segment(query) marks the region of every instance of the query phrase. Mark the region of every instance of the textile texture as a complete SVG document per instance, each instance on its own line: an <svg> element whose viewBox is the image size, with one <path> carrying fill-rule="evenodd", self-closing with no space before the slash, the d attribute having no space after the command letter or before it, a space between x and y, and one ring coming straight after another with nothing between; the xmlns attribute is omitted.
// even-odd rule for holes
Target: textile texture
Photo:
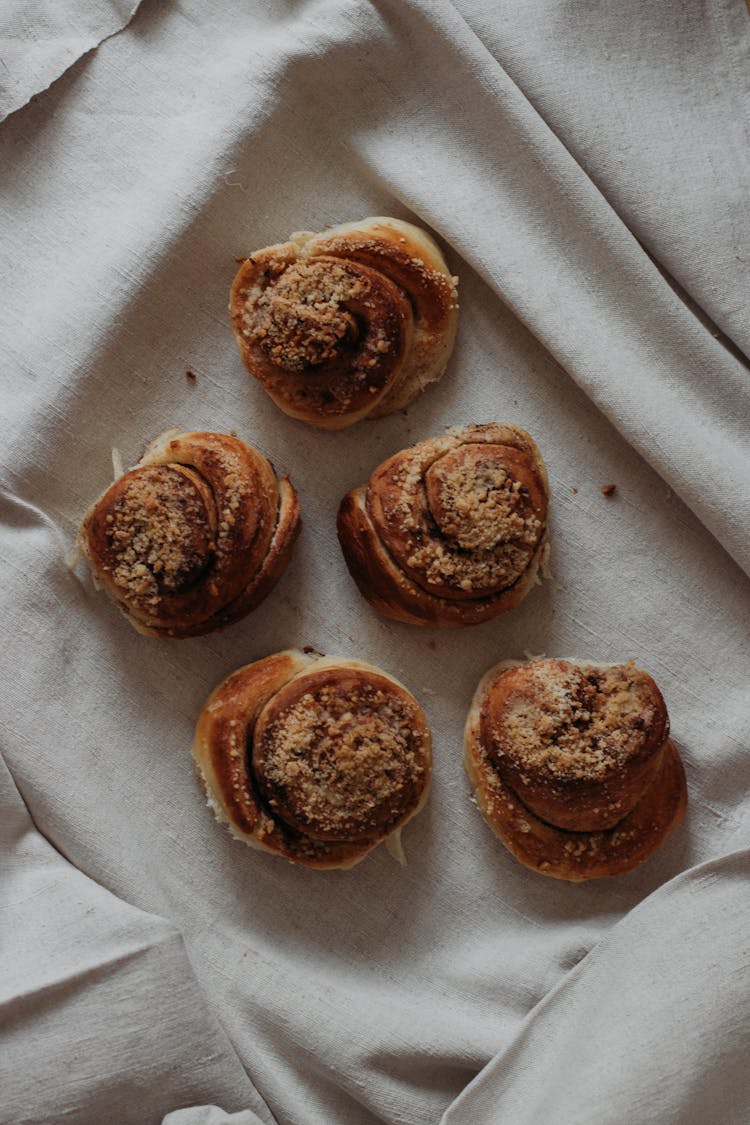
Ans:
<svg viewBox="0 0 750 1125"><path fill-rule="evenodd" d="M2 357L3 758L3 949L0 965L2 1121L193 1125L352 1125L552 1121L564 1125L735 1122L750 1117L747 1081L750 721L750 378L748 374L748 14L741 0L660 5L470 0L273 0L252 4L147 1L114 5L123 29L7 106L0 132L0 353ZM368 660L399 678L424 706L434 735L435 774L429 806L404 830L405 868L380 847L350 872L313 873L243 847L215 823L194 777L189 747L205 696L230 670L291 645ZM474 807L461 763L463 723L479 676L500 659L541 653L607 662L633 659L655 677L665 697L690 787L687 822L639 869L615 879L568 885L528 872L501 847ZM237 258L290 235L370 215L393 215L432 229L461 284L458 346L444 378L401 414L336 433L312 430L280 413L240 364L226 307ZM175 643L139 636L68 559L82 513L110 481L113 446L132 465L148 440L172 426L234 432L263 451L299 490L304 528L280 586L250 617L220 633ZM391 453L454 424L512 421L533 434L548 466L552 493L550 577L509 614L479 627L445 632L390 623L369 608L348 576L335 536L338 501Z"/></svg>
<svg viewBox="0 0 750 1125"><path fill-rule="evenodd" d="M136 0L37 0L32 6L23 0L6 0L0 12L0 120L29 101L32 96L45 89L86 52L98 46L104 39L125 27L138 7Z"/></svg>

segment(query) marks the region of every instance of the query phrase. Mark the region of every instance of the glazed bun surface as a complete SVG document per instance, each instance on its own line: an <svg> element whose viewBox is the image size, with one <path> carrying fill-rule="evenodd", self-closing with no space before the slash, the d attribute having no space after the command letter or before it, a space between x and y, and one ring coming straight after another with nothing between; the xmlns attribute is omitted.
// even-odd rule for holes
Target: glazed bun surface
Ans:
<svg viewBox="0 0 750 1125"><path fill-rule="evenodd" d="M653 679L632 662L610 665L547 659L519 664L507 661L486 673L475 694L466 727L465 764L480 811L504 844L523 863L553 877L575 881L623 873L640 863L682 822L687 804L684 769L669 735L669 720L663 698Z"/></svg>
<svg viewBox="0 0 750 1125"><path fill-rule="evenodd" d="M171 430L150 444L138 464L115 481L89 509L79 530L79 547L99 584L140 632L157 637L182 638L206 633L239 620L259 604L271 590L286 568L299 528L299 503L289 479L278 479L269 460L237 437L209 432L182 433Z"/></svg>
<svg viewBox="0 0 750 1125"><path fill-rule="evenodd" d="M237 670L212 693L200 714L194 744L194 758L210 804L218 818L226 822L234 836L248 844L314 869L350 868L381 842L396 838L402 826L419 811L427 797L431 773L431 740L426 718L418 703L399 682L366 662L311 656L289 649Z"/></svg>
<svg viewBox="0 0 750 1125"><path fill-rule="evenodd" d="M347 567L364 597L385 616L415 624L449 627L481 623L517 605L528 593L547 554L547 520L549 492L545 467L535 443L525 431L507 424L493 423L456 428L440 437L429 438L389 458L373 472L367 485L349 491L339 507L338 532Z"/></svg>
<svg viewBox="0 0 750 1125"><path fill-rule="evenodd" d="M319 234L300 232L284 243L258 250L243 261L231 289L230 310L234 334L245 366L286 414L320 428L341 429L367 417L376 418L401 410L444 372L454 344L457 320L456 283L431 235L415 226L392 218L376 217L334 227Z"/></svg>

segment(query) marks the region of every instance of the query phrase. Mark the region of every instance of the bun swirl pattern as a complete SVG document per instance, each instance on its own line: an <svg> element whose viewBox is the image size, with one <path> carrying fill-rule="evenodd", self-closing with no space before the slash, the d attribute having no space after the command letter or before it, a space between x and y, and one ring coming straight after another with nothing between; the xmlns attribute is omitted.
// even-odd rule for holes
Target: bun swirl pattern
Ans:
<svg viewBox="0 0 750 1125"><path fill-rule="evenodd" d="M299 507L295 491L287 478L278 479L269 460L236 437L208 432L183 433L171 430L149 445L138 464L109 487L85 515L79 534L79 546L98 582L139 632L158 637L183 638L210 632L241 619L265 598L286 568L299 528Z"/></svg>
<svg viewBox="0 0 750 1125"><path fill-rule="evenodd" d="M250 664L231 675L208 697L198 721L192 754L216 819L227 823L233 836L249 845L313 869L350 868L386 839L397 847L399 830L426 802L431 773L431 738L424 713L410 693L396 680L365 662L311 656L291 649Z"/></svg>
<svg viewBox="0 0 750 1125"><path fill-rule="evenodd" d="M659 847L684 818L687 798L684 768L669 735L669 720L663 698L653 679L632 662L616 666L547 659L523 664L507 661L490 670L479 684L467 721L464 760L478 806L493 831L519 861L543 874L572 882L615 875L632 869Z"/></svg>
<svg viewBox="0 0 750 1125"><path fill-rule="evenodd" d="M409 223L387 218L374 218L335 227L316 235L305 231L292 236L289 242L261 249L244 260L231 288L230 309L233 329L244 364L283 412L320 428L340 429L367 417L376 418L401 410L444 371L455 340L457 313L456 285L435 242L427 233Z"/></svg>
<svg viewBox="0 0 750 1125"><path fill-rule="evenodd" d="M451 430L444 436L427 439L385 461L372 475L366 487L355 488L344 497L338 513L338 535L347 565L363 596L385 616L414 624L451 627L481 623L511 608L526 596L547 553L548 484L545 467L535 444L527 433L510 425L494 423Z"/></svg>

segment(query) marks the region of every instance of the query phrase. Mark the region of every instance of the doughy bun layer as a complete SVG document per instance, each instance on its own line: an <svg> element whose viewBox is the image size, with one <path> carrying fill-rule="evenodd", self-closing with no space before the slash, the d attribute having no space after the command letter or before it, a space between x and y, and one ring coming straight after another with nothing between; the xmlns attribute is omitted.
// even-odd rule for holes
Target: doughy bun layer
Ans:
<svg viewBox="0 0 750 1125"><path fill-rule="evenodd" d="M277 479L271 464L262 454L235 437L207 432L181 433L172 430L150 444L138 464L109 487L85 515L79 534L79 546L97 581L139 631L157 637L182 638L206 633L241 619L265 598L286 568L299 528L299 507L295 491L287 478Z"/></svg>
<svg viewBox="0 0 750 1125"><path fill-rule="evenodd" d="M480 811L503 843L523 863L551 877L574 881L620 874L636 866L656 849L684 819L687 797L684 768L669 735L669 722L662 695L651 677L632 662L617 666L549 659L520 664L504 663L488 671L477 689L466 725L464 761Z"/></svg>
<svg viewBox="0 0 750 1125"><path fill-rule="evenodd" d="M377 217L335 227L318 234L304 232L293 235L288 242L258 250L244 260L231 289L230 310L234 334L245 366L287 415L328 430L347 427L366 417L376 418L401 410L444 371L454 344L457 320L456 285L435 242L424 230L396 219Z"/></svg>
<svg viewBox="0 0 750 1125"><path fill-rule="evenodd" d="M529 591L547 554L547 517L549 494L545 467L535 443L525 431L509 425L494 423L464 427L426 440L391 457L374 471L367 486L353 489L343 498L338 515L338 534L347 565L363 596L384 615L413 624L453 627L483 622L517 605Z"/></svg>
<svg viewBox="0 0 750 1125"><path fill-rule="evenodd" d="M241 668L219 685L206 702L197 725L193 753L210 804L218 818L226 822L234 836L253 847L279 854L293 862L319 869L349 868L380 843L395 836L426 801L431 773L431 738L424 713L409 692L396 680L365 662L309 656L296 650L287 650Z"/></svg>

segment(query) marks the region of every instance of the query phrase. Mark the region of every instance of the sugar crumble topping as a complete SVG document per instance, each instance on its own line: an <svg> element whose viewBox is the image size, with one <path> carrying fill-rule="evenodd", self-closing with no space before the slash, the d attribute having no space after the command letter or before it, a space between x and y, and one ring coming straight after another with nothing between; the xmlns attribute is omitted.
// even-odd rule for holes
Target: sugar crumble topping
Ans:
<svg viewBox="0 0 750 1125"><path fill-rule="evenodd" d="M356 319L347 308L347 302L363 298L366 286L350 267L326 260L298 261L289 266L275 278L246 311L246 320L249 331L248 339L263 349L272 361L279 366L297 373L328 362L336 356L346 344L354 342L360 334Z"/></svg>
<svg viewBox="0 0 750 1125"><path fill-rule="evenodd" d="M217 517L216 554L220 559L230 548L235 526L241 514L242 503L248 494L248 484L247 473L239 456L231 450L224 450L217 462L216 468L220 476L222 491L221 507ZM216 489L213 495L217 498Z"/></svg>
<svg viewBox="0 0 750 1125"><path fill-rule="evenodd" d="M391 483L397 486L398 499L390 503L384 513L405 543L404 560L409 567L423 575L427 585L446 586L468 593L506 588L517 580L527 569L544 533L544 521L534 508L527 485L516 477L489 446L465 444L439 458L423 473L419 456L406 457L392 474ZM427 507L422 515L419 509L419 498L424 491Z"/></svg>
<svg viewBox="0 0 750 1125"><path fill-rule="evenodd" d="M427 473L427 482L433 516L445 535L466 550L490 550L499 543L519 542L533 549L538 541L541 522L528 507L528 488L509 474L505 467L480 447L469 447L461 452L462 456L449 456L436 463Z"/></svg>
<svg viewBox="0 0 750 1125"><path fill-rule="evenodd" d="M501 757L506 755L518 765L531 771L543 772L555 778L601 780L640 750L656 717L652 696L642 674L633 662L610 667L578 669L557 660L529 669L530 681L519 686L503 703L500 714L493 718L493 741L496 754Z"/></svg>
<svg viewBox="0 0 750 1125"><path fill-rule="evenodd" d="M105 520L112 561L111 566L112 580L132 599L151 606L158 605L162 593L175 593L190 585L204 569L216 547L211 517L200 490L186 473L160 466L134 471L124 484Z"/></svg>
<svg viewBox="0 0 750 1125"><path fill-rule="evenodd" d="M362 684L344 693L334 684L325 684L307 693L276 715L262 733L261 743L264 777L279 805L282 818L286 806L313 831L346 838L347 830L378 829L384 817L394 823L408 810L415 786L424 778L426 769L421 740L415 731L415 710L404 700L378 686Z"/></svg>

